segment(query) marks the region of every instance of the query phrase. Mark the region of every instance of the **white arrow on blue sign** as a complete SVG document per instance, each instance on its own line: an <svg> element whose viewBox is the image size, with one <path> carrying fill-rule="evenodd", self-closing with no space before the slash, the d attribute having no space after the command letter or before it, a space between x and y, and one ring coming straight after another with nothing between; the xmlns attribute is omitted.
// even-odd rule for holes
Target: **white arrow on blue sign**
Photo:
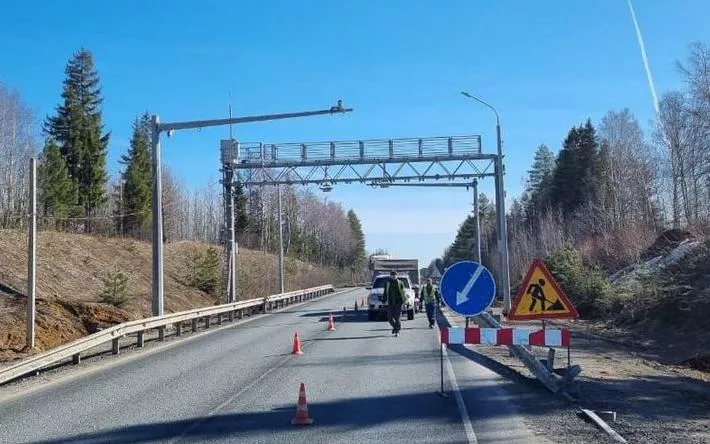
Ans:
<svg viewBox="0 0 710 444"><path fill-rule="evenodd" d="M447 268L441 279L440 287L441 297L452 310L463 316L475 316L485 311L493 302L496 292L495 281L489 270L479 263L472 261L460 261Z"/></svg>

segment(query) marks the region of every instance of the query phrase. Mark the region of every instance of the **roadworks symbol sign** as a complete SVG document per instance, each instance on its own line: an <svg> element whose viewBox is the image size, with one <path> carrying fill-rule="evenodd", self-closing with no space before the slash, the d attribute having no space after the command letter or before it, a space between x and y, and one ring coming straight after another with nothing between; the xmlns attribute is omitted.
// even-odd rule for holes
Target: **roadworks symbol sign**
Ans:
<svg viewBox="0 0 710 444"><path fill-rule="evenodd" d="M563 292L547 268L541 260L535 258L529 268L508 316L508 320L524 320L554 318L577 318L578 314L575 308Z"/></svg>

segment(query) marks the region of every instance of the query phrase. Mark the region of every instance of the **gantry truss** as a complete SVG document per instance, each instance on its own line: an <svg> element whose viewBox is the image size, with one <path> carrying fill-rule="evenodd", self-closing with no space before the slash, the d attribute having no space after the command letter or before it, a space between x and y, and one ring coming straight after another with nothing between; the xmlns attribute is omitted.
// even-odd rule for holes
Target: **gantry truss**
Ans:
<svg viewBox="0 0 710 444"><path fill-rule="evenodd" d="M222 140L221 145L221 161L224 169L234 171L233 179L245 186L291 184L309 185L314 184L326 188L338 183L365 183L369 184L437 180L471 180L495 175L495 154L482 154L481 139L478 135L415 138L358 140L329 142L268 144L262 143L241 143L234 140Z"/></svg>

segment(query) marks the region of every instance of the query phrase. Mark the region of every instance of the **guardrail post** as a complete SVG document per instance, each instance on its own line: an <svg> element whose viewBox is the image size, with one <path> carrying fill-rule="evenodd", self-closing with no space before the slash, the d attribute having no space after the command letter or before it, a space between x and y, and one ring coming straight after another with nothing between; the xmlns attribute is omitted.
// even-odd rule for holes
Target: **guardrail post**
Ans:
<svg viewBox="0 0 710 444"><path fill-rule="evenodd" d="M243 310L239 310L237 313L237 319L243 319L244 315L244 311Z"/></svg>
<svg viewBox="0 0 710 444"><path fill-rule="evenodd" d="M136 342L137 347L141 348L144 347L144 331L139 331L137 334L137 344Z"/></svg>
<svg viewBox="0 0 710 444"><path fill-rule="evenodd" d="M205 328L208 329L210 328L210 316L205 316L204 318Z"/></svg>
<svg viewBox="0 0 710 444"><path fill-rule="evenodd" d="M159 341L164 341L165 337L165 327L163 326L159 327L158 328L158 337Z"/></svg>
<svg viewBox="0 0 710 444"><path fill-rule="evenodd" d="M235 321L234 320L234 311L230 311L228 314L228 320L231 322Z"/></svg>
<svg viewBox="0 0 710 444"><path fill-rule="evenodd" d="M112 354L116 355L120 353L120 337L119 337L112 339Z"/></svg>
<svg viewBox="0 0 710 444"><path fill-rule="evenodd" d="M177 338L181 336L181 323L176 323L174 325L176 332L175 334Z"/></svg>
<svg viewBox="0 0 710 444"><path fill-rule="evenodd" d="M75 366L76 365L80 364L81 360L81 358L80 353L77 353L72 356L72 362Z"/></svg>
<svg viewBox="0 0 710 444"><path fill-rule="evenodd" d="M217 316L217 323L218 325L222 325L222 313L218 313Z"/></svg>
<svg viewBox="0 0 710 444"><path fill-rule="evenodd" d="M192 321L192 332L195 333L198 331L198 318L193 318Z"/></svg>

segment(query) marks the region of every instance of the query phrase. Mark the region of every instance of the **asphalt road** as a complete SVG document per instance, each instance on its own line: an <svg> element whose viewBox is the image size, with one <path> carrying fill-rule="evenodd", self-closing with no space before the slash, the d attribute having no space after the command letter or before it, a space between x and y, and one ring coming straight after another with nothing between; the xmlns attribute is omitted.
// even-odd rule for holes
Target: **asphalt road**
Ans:
<svg viewBox="0 0 710 444"><path fill-rule="evenodd" d="M504 387L509 381L458 354L449 352L444 364L446 398L437 395L440 383L440 355L436 330L429 329L424 314L418 314L414 321L405 321L401 337L393 337L386 322L367 322L366 312L341 312L345 305L350 311L356 298L365 297L364 290L352 290L258 317L236 326L198 335L122 362L120 357L79 376L63 378L9 397L0 387L0 441L4 443L36 442L53 443L124 443L172 442L327 443L404 442L431 443L535 443L548 441L532 433L516 410L515 396ZM315 424L296 428L292 426L300 383L305 382L310 415ZM290 355L294 331L302 338L304 356ZM325 330L328 313L335 315L336 332Z"/></svg>

